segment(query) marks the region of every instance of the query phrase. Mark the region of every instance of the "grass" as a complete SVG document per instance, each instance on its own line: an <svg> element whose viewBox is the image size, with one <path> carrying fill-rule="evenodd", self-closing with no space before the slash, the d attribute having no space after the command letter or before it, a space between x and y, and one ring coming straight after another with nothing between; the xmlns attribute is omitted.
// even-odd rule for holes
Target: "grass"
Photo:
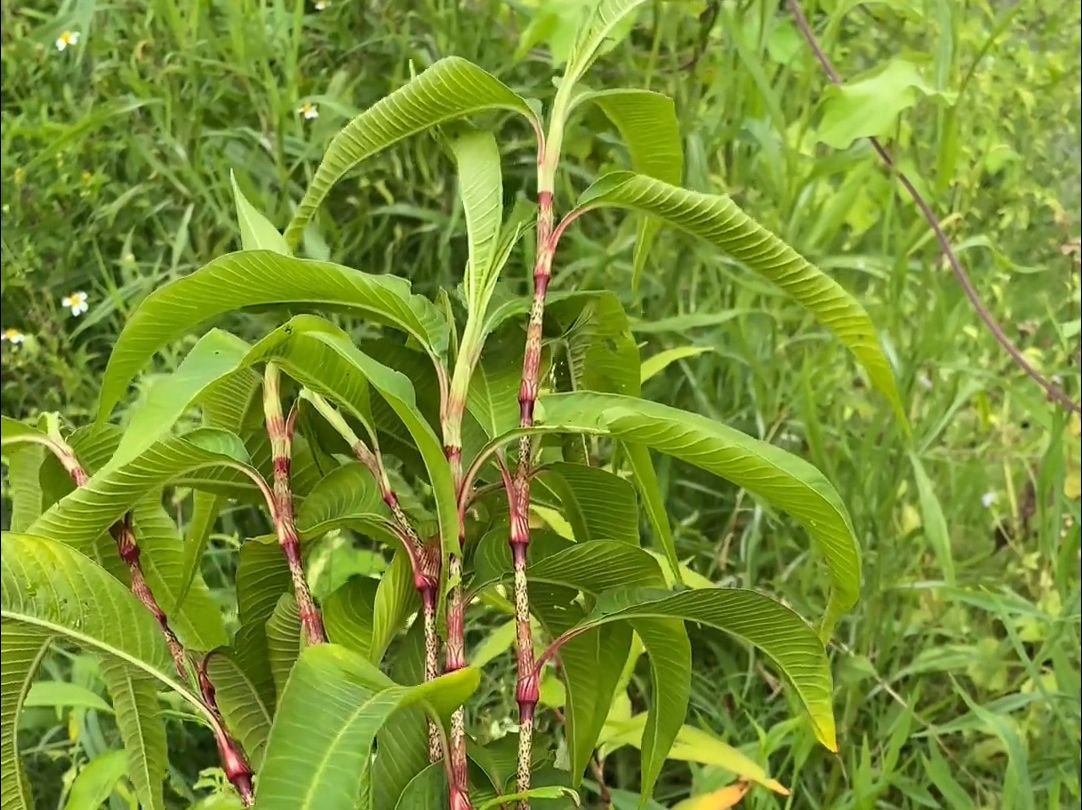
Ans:
<svg viewBox="0 0 1082 810"><path fill-rule="evenodd" d="M650 18L589 77L593 86L647 85L674 97L684 133L689 187L730 193L751 213L860 295L882 330L908 404L912 435L907 436L841 349L785 300L680 234L663 231L637 298L630 289L633 224L616 215L586 218L564 241L555 284L616 289L637 317L643 355L690 344L710 350L678 361L649 383L646 391L795 449L822 468L847 499L865 550L865 599L840 629L834 650L841 755L818 751L763 663L709 635L698 636L693 718L743 746L794 792L789 802L756 790L743 803L750 808L1035 808L1076 806L1079 799L1079 421L1048 405L981 327L937 253L926 226L865 144L837 152L817 142L824 102L833 93L778 2L746 0L690 9L673 4ZM100 3L83 1L2 8L3 323L29 335L20 349L3 344L2 406L6 415L57 409L84 420L118 326L143 293L236 246L229 169L250 196L282 224L331 136L343 122L438 56L454 53L473 59L515 85L544 92L552 63L541 46L510 58L535 2L336 3L320 14L311 3L264 0ZM933 89L955 94L953 105L917 96L888 134L892 149L940 212L985 301L1034 363L1078 392L1079 272L1079 10L1051 0L1014 5L915 0L867 3L808 2L805 9L842 75L855 78L895 57L916 63ZM331 196L308 254L411 277L423 291L461 266L465 248L443 157L421 138L370 162ZM751 500L681 466L662 467L682 554L715 581L766 583L804 612L823 604L819 565L793 527ZM113 743L92 712L72 711L73 739L43 738L52 766L71 773ZM600 119L587 116L567 139L568 162L590 170L622 165L623 153ZM719 769L671 763L657 793L663 806L728 780ZM510 198L532 182L528 133L508 126L502 136ZM622 750L606 760L611 786L635 789L634 756ZM60 297L79 288L90 293L91 311L76 321L60 306ZM175 787L191 800L192 768L178 755ZM569 171L559 196L567 206L587 175ZM79 45L59 53L52 44L63 29L80 31ZM56 675L93 683L83 664L60 665ZM317 104L320 118L307 123L296 111L306 101Z"/></svg>

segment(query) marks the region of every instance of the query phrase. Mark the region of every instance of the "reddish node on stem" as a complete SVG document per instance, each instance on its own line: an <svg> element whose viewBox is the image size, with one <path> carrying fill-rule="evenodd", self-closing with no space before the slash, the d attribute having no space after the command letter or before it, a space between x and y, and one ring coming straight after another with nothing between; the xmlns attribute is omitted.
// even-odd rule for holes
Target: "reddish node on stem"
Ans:
<svg viewBox="0 0 1082 810"><path fill-rule="evenodd" d="M473 806L464 788L455 786L451 791L450 802L450 810L473 810Z"/></svg>
<svg viewBox="0 0 1082 810"><path fill-rule="evenodd" d="M518 679L516 691L516 697L520 710L520 722L524 722L532 719L536 705L539 700L539 670L533 669L526 673L524 677Z"/></svg>

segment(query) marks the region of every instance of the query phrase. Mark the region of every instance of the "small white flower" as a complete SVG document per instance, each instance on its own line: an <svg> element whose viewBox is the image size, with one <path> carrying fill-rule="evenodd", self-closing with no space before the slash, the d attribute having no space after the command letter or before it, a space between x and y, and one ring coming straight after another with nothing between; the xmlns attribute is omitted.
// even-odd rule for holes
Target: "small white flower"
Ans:
<svg viewBox="0 0 1082 810"><path fill-rule="evenodd" d="M306 120L314 120L318 118L319 114L317 106L310 102L306 102L296 111Z"/></svg>
<svg viewBox="0 0 1082 810"><path fill-rule="evenodd" d="M78 43L80 35L78 31L66 31L62 32L55 42L56 47L58 51L63 51L70 46L75 47Z"/></svg>
<svg viewBox="0 0 1082 810"><path fill-rule="evenodd" d="M70 310L73 316L77 317L88 311L88 295L81 291L72 293L61 300L62 306Z"/></svg>
<svg viewBox="0 0 1082 810"><path fill-rule="evenodd" d="M918 385L925 390L931 390L933 387L933 381L927 373L923 372L918 374L917 379Z"/></svg>
<svg viewBox="0 0 1082 810"><path fill-rule="evenodd" d="M991 508L998 500L998 496L996 492L990 491L983 494L981 498L982 506L987 509Z"/></svg>
<svg viewBox="0 0 1082 810"><path fill-rule="evenodd" d="M315 10L319 12L325 11L331 4L330 0L317 0L314 4Z"/></svg>
<svg viewBox="0 0 1082 810"><path fill-rule="evenodd" d="M25 335L19 330L13 328L9 328L0 333L0 341L4 341L9 342L16 347L24 343L25 339Z"/></svg>

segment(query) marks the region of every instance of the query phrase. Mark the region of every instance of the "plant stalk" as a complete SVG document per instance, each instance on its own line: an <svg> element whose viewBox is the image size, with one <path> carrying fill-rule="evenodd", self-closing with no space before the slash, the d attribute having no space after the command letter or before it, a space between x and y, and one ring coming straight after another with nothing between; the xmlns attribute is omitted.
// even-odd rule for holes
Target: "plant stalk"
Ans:
<svg viewBox="0 0 1082 810"><path fill-rule="evenodd" d="M167 616L156 599L144 576L140 560L140 550L136 541L130 511L109 530L116 543L119 555L128 567L131 581L131 591L156 619L167 644L180 681L186 684L190 682L187 653L169 623ZM213 719L211 727L219 752L223 770L238 793L245 808L255 805L252 784L253 772L240 746L230 735L216 703L214 688L205 672L205 658L202 666L197 669L203 702ZM89 482L89 475L79 461L74 451L60 435L56 427L50 427L48 441L44 444L58 459L77 487L84 487Z"/></svg>
<svg viewBox="0 0 1082 810"><path fill-rule="evenodd" d="M295 524L292 493L290 484L292 437L297 412L295 407L291 409L288 419L283 417L280 396L280 372L276 364L268 362L264 377L264 409L266 428L271 446L273 472L274 518L276 533L290 572L304 636L307 644L319 644L327 642L321 615L313 599L305 576L298 533Z"/></svg>

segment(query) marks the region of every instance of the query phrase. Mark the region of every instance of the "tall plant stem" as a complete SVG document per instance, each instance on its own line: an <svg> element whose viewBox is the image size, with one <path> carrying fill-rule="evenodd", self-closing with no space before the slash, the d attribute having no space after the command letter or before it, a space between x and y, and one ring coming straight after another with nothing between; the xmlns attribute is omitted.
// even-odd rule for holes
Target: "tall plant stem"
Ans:
<svg viewBox="0 0 1082 810"><path fill-rule="evenodd" d="M354 455L371 473L380 491L381 497L391 513L396 533L410 558L415 586L421 598L425 644L424 681L434 680L439 675L439 642L437 624L437 600L439 587L440 555L438 539L427 544L421 540L401 505L398 496L394 491L373 435L373 448L369 447L356 433L338 410L317 393L304 389L300 396L309 402L349 445ZM438 726L428 721L430 762L437 762L442 756L442 742Z"/></svg>
<svg viewBox="0 0 1082 810"><path fill-rule="evenodd" d="M1043 389L1048 399L1075 413L1082 413L1082 406L1035 368L1007 335L1003 328L983 303L969 276L953 248L938 217L910 179L899 167L892 156L876 137L868 137L869 141L886 168L893 173L910 197L930 228L959 285L980 319L1003 349L1021 370ZM819 44L798 0L788 0L788 6L803 37L830 81L836 85L844 84L843 79Z"/></svg>
<svg viewBox="0 0 1082 810"><path fill-rule="evenodd" d="M128 567L132 592L157 621L168 647L180 682L188 685L191 679L187 653L170 625L166 614L156 599L142 571L139 551L130 512L109 529L117 545L119 555ZM230 735L215 701L213 687L202 668L198 672L203 702L210 716L212 730L219 752L223 770L238 793L245 807L253 807L252 770L240 746ZM43 443L55 456L78 487L86 486L90 478L71 447L63 438L55 426L50 426L48 438ZM208 701L208 692L203 682L210 688Z"/></svg>
<svg viewBox="0 0 1082 810"><path fill-rule="evenodd" d="M280 398L280 372L276 364L268 363L265 369L263 399L266 428L271 446L273 473L274 518L276 534L289 568L303 631L308 644L319 644L327 642L321 615L312 597L305 575L298 533L295 526L292 491L290 483L292 440L297 408L291 409L288 419L284 418Z"/></svg>

